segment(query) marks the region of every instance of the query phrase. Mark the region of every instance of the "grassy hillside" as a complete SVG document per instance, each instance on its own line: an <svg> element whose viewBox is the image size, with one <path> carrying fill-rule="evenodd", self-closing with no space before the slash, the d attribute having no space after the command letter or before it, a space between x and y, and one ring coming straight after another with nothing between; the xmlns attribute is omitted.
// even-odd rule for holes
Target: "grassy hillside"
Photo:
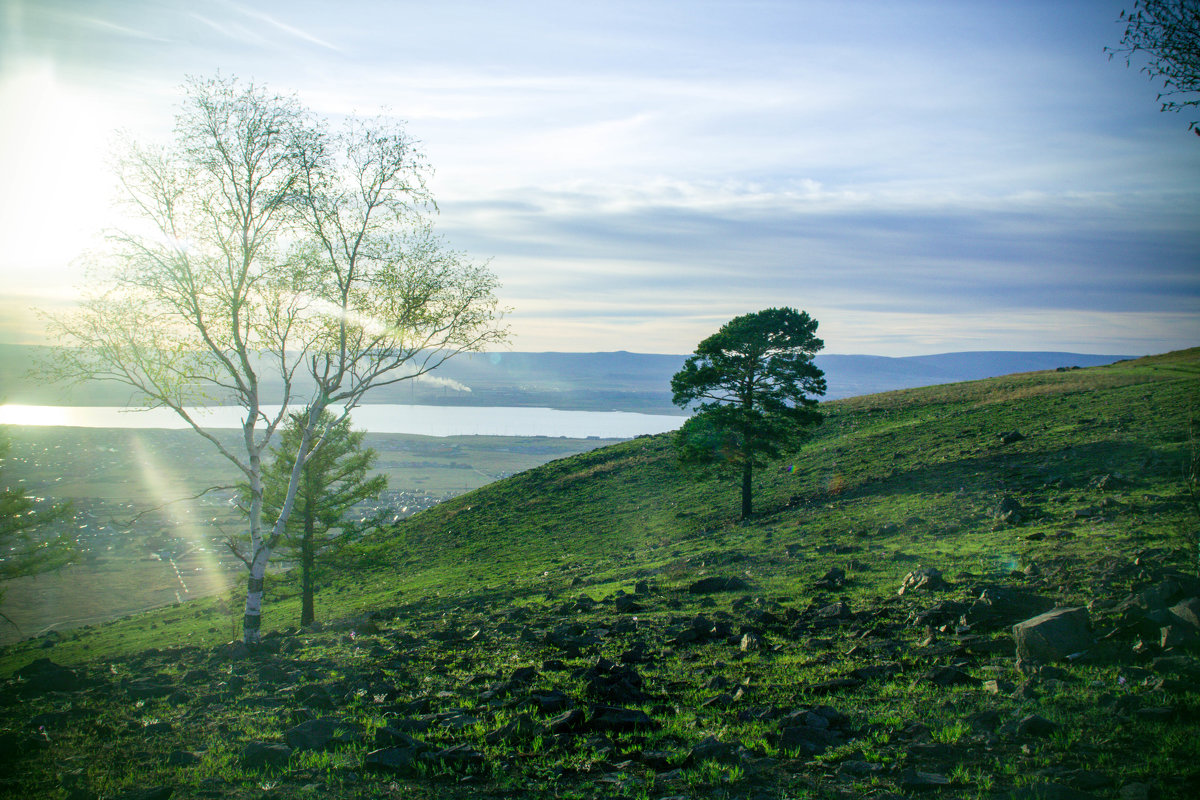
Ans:
<svg viewBox="0 0 1200 800"><path fill-rule="evenodd" d="M165 787L177 797L859 797L917 793L948 797L1193 797L1200 788L1200 668L1186 598L1198 595L1194 538L1200 523L1180 471L1190 453L1189 414L1200 398L1199 349L1089 369L1036 373L862 397L826 404L827 420L801 449L759 475L755 520L738 523L736 486L685 473L674 462L668 436L642 438L549 463L419 513L360 549L340 580L317 598L321 629L297 632L298 605L286 578L270 586L266 646L253 654L222 645L236 630L237 600L196 602L0 652L6 731L0 738L0 789L14 796L106 796ZM1055 606L1086 606L1091 629L1083 656L1053 663L1017 662L1011 625ZM937 568L945 582L897 594L902 579L920 568Z"/></svg>

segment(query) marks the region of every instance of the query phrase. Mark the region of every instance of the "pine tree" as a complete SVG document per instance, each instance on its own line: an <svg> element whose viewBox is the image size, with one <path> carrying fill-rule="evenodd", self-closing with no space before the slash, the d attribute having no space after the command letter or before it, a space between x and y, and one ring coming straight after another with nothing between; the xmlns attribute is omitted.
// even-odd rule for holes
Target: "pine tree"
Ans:
<svg viewBox="0 0 1200 800"><path fill-rule="evenodd" d="M314 591L319 558L330 553L347 532L346 513L356 504L369 499L377 499L388 483L385 475L368 476L378 454L372 449L362 447L365 431L351 431L348 418L336 422L331 414L325 411L318 425L330 431L320 448L312 454L303 467L293 513L285 529L285 550L298 559L301 571L302 607L300 625L309 625L315 620ZM272 458L263 470L264 510L276 514L285 497L296 451L300 446L306 420L303 414L294 414L283 431L278 445L272 449ZM335 529L339 529L339 536L328 535Z"/></svg>
<svg viewBox="0 0 1200 800"><path fill-rule="evenodd" d="M752 511L752 483L754 468L779 455L782 448L798 443L804 428L822 421L814 395L824 395L827 386L822 371L813 364L813 357L824 345L815 335L818 323L805 313L789 308L774 308L733 318L716 333L702 341L671 381L674 403L685 408L698 403L698 410L676 433L676 447L681 462L721 473L740 474L742 491L741 518L748 518Z"/></svg>

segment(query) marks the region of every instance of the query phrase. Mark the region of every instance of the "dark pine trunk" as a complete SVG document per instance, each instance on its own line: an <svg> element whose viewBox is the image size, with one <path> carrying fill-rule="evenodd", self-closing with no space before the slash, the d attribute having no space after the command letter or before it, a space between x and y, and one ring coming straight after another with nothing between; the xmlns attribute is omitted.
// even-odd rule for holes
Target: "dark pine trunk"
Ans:
<svg viewBox="0 0 1200 800"><path fill-rule="evenodd" d="M313 510L310 503L305 503L304 514L304 528L302 542L301 564L302 576L302 599L301 626L311 625L315 620L313 574L314 559L313 544L315 523Z"/></svg>
<svg viewBox="0 0 1200 800"><path fill-rule="evenodd" d="M742 483L742 519L747 519L751 516L752 510L752 463L748 460L743 464Z"/></svg>

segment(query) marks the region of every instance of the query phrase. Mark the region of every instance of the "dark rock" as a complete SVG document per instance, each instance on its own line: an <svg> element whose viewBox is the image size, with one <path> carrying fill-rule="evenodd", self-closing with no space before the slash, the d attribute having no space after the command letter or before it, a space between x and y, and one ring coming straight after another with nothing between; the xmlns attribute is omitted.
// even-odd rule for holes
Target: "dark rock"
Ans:
<svg viewBox="0 0 1200 800"><path fill-rule="evenodd" d="M846 582L846 574L843 569L834 567L827 571L824 576L817 581L814 585L814 589L835 590L843 588Z"/></svg>
<svg viewBox="0 0 1200 800"><path fill-rule="evenodd" d="M582 678L585 684L585 693L592 698L610 703L632 703L644 701L647 697L642 691L643 679L632 666L614 663L600 657L595 664L583 673Z"/></svg>
<svg viewBox="0 0 1200 800"><path fill-rule="evenodd" d="M202 757L197 753L192 751L176 750L170 753L166 762L168 766L177 767L185 767L194 765L200 763Z"/></svg>
<svg viewBox="0 0 1200 800"><path fill-rule="evenodd" d="M979 685L981 681L954 667L945 666L932 669L923 676L923 680L936 686L944 688L961 685L975 686Z"/></svg>
<svg viewBox="0 0 1200 800"><path fill-rule="evenodd" d="M1019 524L1023 517L1025 510L1017 500L1010 495L1004 495L998 503L993 516L1000 522L1014 525Z"/></svg>
<svg viewBox="0 0 1200 800"><path fill-rule="evenodd" d="M334 718L325 717L304 722L286 731L284 738L288 746L295 750L302 751L308 750L319 751L331 750L339 746L357 744L362 741L362 726L356 723L350 723Z"/></svg>
<svg viewBox="0 0 1200 800"><path fill-rule="evenodd" d="M816 614L819 619L834 620L847 620L853 618L853 613L849 604L845 602L836 602L819 609Z"/></svg>
<svg viewBox="0 0 1200 800"><path fill-rule="evenodd" d="M631 613L641 611L643 607L635 601L634 595L623 595L616 598L615 605L615 610L619 613Z"/></svg>
<svg viewBox="0 0 1200 800"><path fill-rule="evenodd" d="M712 737L707 737L692 747L687 760L689 764L696 764L706 761L715 761L723 763L732 763L737 760L739 744L721 742Z"/></svg>
<svg viewBox="0 0 1200 800"><path fill-rule="evenodd" d="M899 786L903 791L911 792L937 791L948 787L952 784L949 778L939 773L920 772L913 770L908 770L901 774L899 781Z"/></svg>
<svg viewBox="0 0 1200 800"><path fill-rule="evenodd" d="M1094 795L1062 784L1054 783L1038 783L1016 789L1009 795L1014 800L1096 800Z"/></svg>
<svg viewBox="0 0 1200 800"><path fill-rule="evenodd" d="M547 726L553 734L574 733L582 731L586 723L586 716L580 709L571 709L551 719Z"/></svg>
<svg viewBox="0 0 1200 800"><path fill-rule="evenodd" d="M979 596L962 614L962 621L974 629L1011 625L1051 609L1053 605L1052 601L1026 590L1003 587L988 587L981 592Z"/></svg>
<svg viewBox="0 0 1200 800"><path fill-rule="evenodd" d="M1168 625L1161 628L1159 645L1162 649L1185 647L1190 647L1200 642L1200 634L1194 629L1189 626L1181 625Z"/></svg>
<svg viewBox="0 0 1200 800"><path fill-rule="evenodd" d="M1170 707L1147 707L1138 709L1134 712L1134 716L1140 720L1156 722L1166 722L1171 720L1175 715L1174 709Z"/></svg>
<svg viewBox="0 0 1200 800"><path fill-rule="evenodd" d="M1088 613L1084 607L1056 608L1020 623L1012 627L1018 659L1047 663L1053 662L1075 653L1089 649L1093 642L1090 634Z"/></svg>
<svg viewBox="0 0 1200 800"><path fill-rule="evenodd" d="M587 723L592 730L602 731L623 732L654 729L658 725L642 710L608 706L595 706Z"/></svg>
<svg viewBox="0 0 1200 800"><path fill-rule="evenodd" d="M1196 631L1200 631L1200 597L1192 597L1184 600L1169 609L1172 616L1182 624Z"/></svg>
<svg viewBox="0 0 1200 800"><path fill-rule="evenodd" d="M264 767L286 767L293 749L284 744L259 742L253 742L246 745L241 752L240 759L243 766L252 769Z"/></svg>
<svg viewBox="0 0 1200 800"><path fill-rule="evenodd" d="M875 680L885 679L893 677L901 672L901 668L898 663L891 662L883 664L871 665L853 670L848 675L852 678L865 682Z"/></svg>
<svg viewBox="0 0 1200 800"><path fill-rule="evenodd" d="M818 695L833 693L849 689L856 688L862 685L862 681L851 677L841 677L832 679L814 684L805 687L805 691L811 694Z"/></svg>
<svg viewBox="0 0 1200 800"><path fill-rule="evenodd" d="M413 740L416 745L412 747L389 747L368 752L364 758L364 768L369 771L409 774L416 771L422 755L433 749L427 744Z"/></svg>
<svg viewBox="0 0 1200 800"><path fill-rule="evenodd" d="M778 746L781 750L788 752L794 752L809 756L822 754L829 747L840 743L841 739L837 734L826 729L804 725L793 725L782 729L779 737Z"/></svg>
<svg viewBox="0 0 1200 800"><path fill-rule="evenodd" d="M1010 444L1025 440L1026 437L1018 430L1014 430L998 434L998 438L1002 444Z"/></svg>
<svg viewBox="0 0 1200 800"><path fill-rule="evenodd" d="M482 766L485 760L484 755L478 750L466 743L462 743L433 753L427 753L422 756L423 760L439 763L455 771L467 771Z"/></svg>
<svg viewBox="0 0 1200 800"><path fill-rule="evenodd" d="M376 748L420 749L428 746L423 742L409 735L406 728L398 726L395 720L389 725L376 729L375 736L375 744ZM428 730L431 726L428 721L420 730Z"/></svg>
<svg viewBox="0 0 1200 800"><path fill-rule="evenodd" d="M130 790L113 796L113 800L170 800L174 793L174 787L163 785L155 787Z"/></svg>
<svg viewBox="0 0 1200 800"><path fill-rule="evenodd" d="M935 568L929 567L917 569L906 574L897 593L901 595L921 591L935 591L946 588L947 585L940 571Z"/></svg>
<svg viewBox="0 0 1200 800"><path fill-rule="evenodd" d="M570 706L572 702L570 697L556 689L545 692L537 692L530 695L530 703L543 713L554 714L561 712Z"/></svg>
<svg viewBox="0 0 1200 800"><path fill-rule="evenodd" d="M1017 722L1017 733L1022 736L1033 737L1046 737L1052 735L1059 730L1061 726L1036 714L1029 714Z"/></svg>
<svg viewBox="0 0 1200 800"><path fill-rule="evenodd" d="M520 714L502 727L489 733L484 737L486 742L491 745L506 744L512 745L526 742L545 732L545 728L537 723L527 714Z"/></svg>
<svg viewBox="0 0 1200 800"><path fill-rule="evenodd" d="M85 683L75 671L55 663L48 658L40 658L16 671L15 676L25 681L20 690L26 694L39 694L54 691L70 692L85 688Z"/></svg>
<svg viewBox="0 0 1200 800"><path fill-rule="evenodd" d="M712 576L695 582L688 586L688 591L693 594L707 594L732 591L744 591L749 589L748 584L742 579L734 576L726 577Z"/></svg>

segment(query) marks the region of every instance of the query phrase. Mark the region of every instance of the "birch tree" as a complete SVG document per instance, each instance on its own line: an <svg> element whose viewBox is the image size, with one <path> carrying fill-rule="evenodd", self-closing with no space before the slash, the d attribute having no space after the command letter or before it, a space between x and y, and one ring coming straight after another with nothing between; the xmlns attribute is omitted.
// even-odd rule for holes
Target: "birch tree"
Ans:
<svg viewBox="0 0 1200 800"><path fill-rule="evenodd" d="M109 233L107 249L97 257L89 283L97 288L78 310L51 321L63 347L54 369L56 377L75 380L108 379L128 385L133 403L171 409L236 467L249 487L247 552L241 553L248 575L243 630L246 644L259 642L264 579L271 553L285 530L306 460L321 447L329 429L321 414L330 410L334 424L346 418L373 388L421 376L456 355L504 341L493 272L445 246L433 231L429 217L437 209L427 188L428 164L402 126L387 119L351 120L336 132L293 99L230 78L189 79L170 146L128 145L117 169L133 221L127 229ZM287 415L298 407L304 421L279 513L264 518L262 475L265 451ZM197 405L234 403L244 411L238 447L229 447L207 427Z"/></svg>

